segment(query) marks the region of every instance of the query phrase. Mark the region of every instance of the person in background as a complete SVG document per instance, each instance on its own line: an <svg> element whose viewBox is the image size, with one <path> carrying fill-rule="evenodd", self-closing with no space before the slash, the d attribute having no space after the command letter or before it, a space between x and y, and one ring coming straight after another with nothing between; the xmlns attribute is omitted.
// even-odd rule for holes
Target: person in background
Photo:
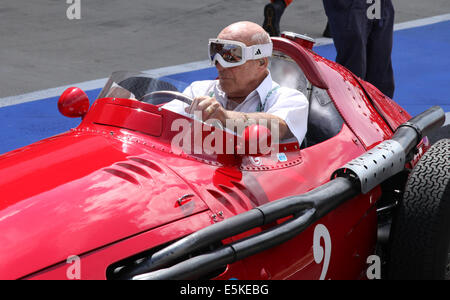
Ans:
<svg viewBox="0 0 450 300"><path fill-rule="evenodd" d="M266 5L264 9L264 19L263 26L264 30L270 34L270 36L280 36L280 21L283 14L287 6L292 3L293 0L271 0L271 2ZM327 24L322 36L330 38L331 37L329 28L329 24Z"/></svg>
<svg viewBox="0 0 450 300"><path fill-rule="evenodd" d="M393 98L395 89L394 76L391 57L393 42L393 29L395 12L391 0L323 0L324 7L328 18L331 33L337 52L336 62L342 65L359 77L369 82L375 86L388 97Z"/></svg>
<svg viewBox="0 0 450 300"><path fill-rule="evenodd" d="M271 2L266 5L264 9L264 19L263 26L264 30L270 34L270 36L280 36L280 21L283 14L286 8L294 0L271 0Z"/></svg>

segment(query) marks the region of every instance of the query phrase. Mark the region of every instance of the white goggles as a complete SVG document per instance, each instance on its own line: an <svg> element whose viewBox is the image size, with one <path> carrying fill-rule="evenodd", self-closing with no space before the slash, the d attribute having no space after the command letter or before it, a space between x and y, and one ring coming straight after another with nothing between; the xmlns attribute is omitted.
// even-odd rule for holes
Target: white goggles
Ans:
<svg viewBox="0 0 450 300"><path fill-rule="evenodd" d="M266 44L262 44L250 46L246 46L244 43L236 41L217 39L209 39L209 46L208 48L210 61L213 66L218 62L225 68L235 67L243 64L249 60L254 60L271 56L272 54L273 47L272 43Z"/></svg>

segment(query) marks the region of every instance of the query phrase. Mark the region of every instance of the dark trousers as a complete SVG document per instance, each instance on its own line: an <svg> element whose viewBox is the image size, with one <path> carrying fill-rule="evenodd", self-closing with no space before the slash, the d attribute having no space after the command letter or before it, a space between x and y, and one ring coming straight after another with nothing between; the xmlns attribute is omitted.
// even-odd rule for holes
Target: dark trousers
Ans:
<svg viewBox="0 0 450 300"><path fill-rule="evenodd" d="M393 42L394 9L391 0L371 0L374 1L379 1L381 10L375 18L369 19L368 14L368 10L371 4L367 4L367 0L323 0L325 11L327 15L331 32L337 52L336 62L347 68L361 78L371 83L387 96L393 98L395 86L391 57Z"/></svg>

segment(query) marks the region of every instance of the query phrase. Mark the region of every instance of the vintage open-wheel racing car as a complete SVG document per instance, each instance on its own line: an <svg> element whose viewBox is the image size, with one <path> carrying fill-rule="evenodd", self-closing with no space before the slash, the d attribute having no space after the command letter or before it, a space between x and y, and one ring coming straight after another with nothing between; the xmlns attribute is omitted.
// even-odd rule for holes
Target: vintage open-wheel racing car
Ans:
<svg viewBox="0 0 450 300"><path fill-rule="evenodd" d="M274 52L270 66L272 77L281 85L300 89L309 99L308 131L304 142L279 142L276 153L251 152L247 146L270 137L271 132L258 125L251 126L240 136L162 108L163 104L175 98L187 102L191 100L178 93L177 83L162 79L158 80L141 73L115 72L91 107L87 96L75 87L63 92L58 105L63 116L83 118L78 127L0 156L0 279L7 279L287 279L364 279L372 276L386 278L449 278L450 212L449 166L450 140L445 138L431 146L425 135L443 124L445 116L442 108L434 107L414 118L370 84L355 76L345 68L314 53L311 41L299 35L286 34L279 38L273 38ZM203 128L200 142L204 143L213 132L225 140L233 140L241 151L220 153L190 152L173 146L173 139L180 131L172 125L177 120L185 120L192 127Z"/></svg>

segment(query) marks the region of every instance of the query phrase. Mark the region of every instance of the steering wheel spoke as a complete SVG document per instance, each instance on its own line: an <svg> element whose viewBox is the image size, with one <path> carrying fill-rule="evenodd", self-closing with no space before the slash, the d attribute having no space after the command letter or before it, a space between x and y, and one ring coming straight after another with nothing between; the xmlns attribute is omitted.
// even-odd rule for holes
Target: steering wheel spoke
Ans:
<svg viewBox="0 0 450 300"><path fill-rule="evenodd" d="M168 99L172 100L176 99L181 101L189 105L191 105L193 101L191 98L179 92L173 91L156 91L144 95L144 96L139 99L139 101L152 104L157 105L168 102Z"/></svg>
<svg viewBox="0 0 450 300"><path fill-rule="evenodd" d="M179 100L189 105L193 104L193 99L179 92L173 91L157 91L146 94L138 100L139 101L156 105L162 104L175 99ZM223 130L223 125L219 121L215 122L210 122L206 123L201 120L197 120L210 126L213 126Z"/></svg>

